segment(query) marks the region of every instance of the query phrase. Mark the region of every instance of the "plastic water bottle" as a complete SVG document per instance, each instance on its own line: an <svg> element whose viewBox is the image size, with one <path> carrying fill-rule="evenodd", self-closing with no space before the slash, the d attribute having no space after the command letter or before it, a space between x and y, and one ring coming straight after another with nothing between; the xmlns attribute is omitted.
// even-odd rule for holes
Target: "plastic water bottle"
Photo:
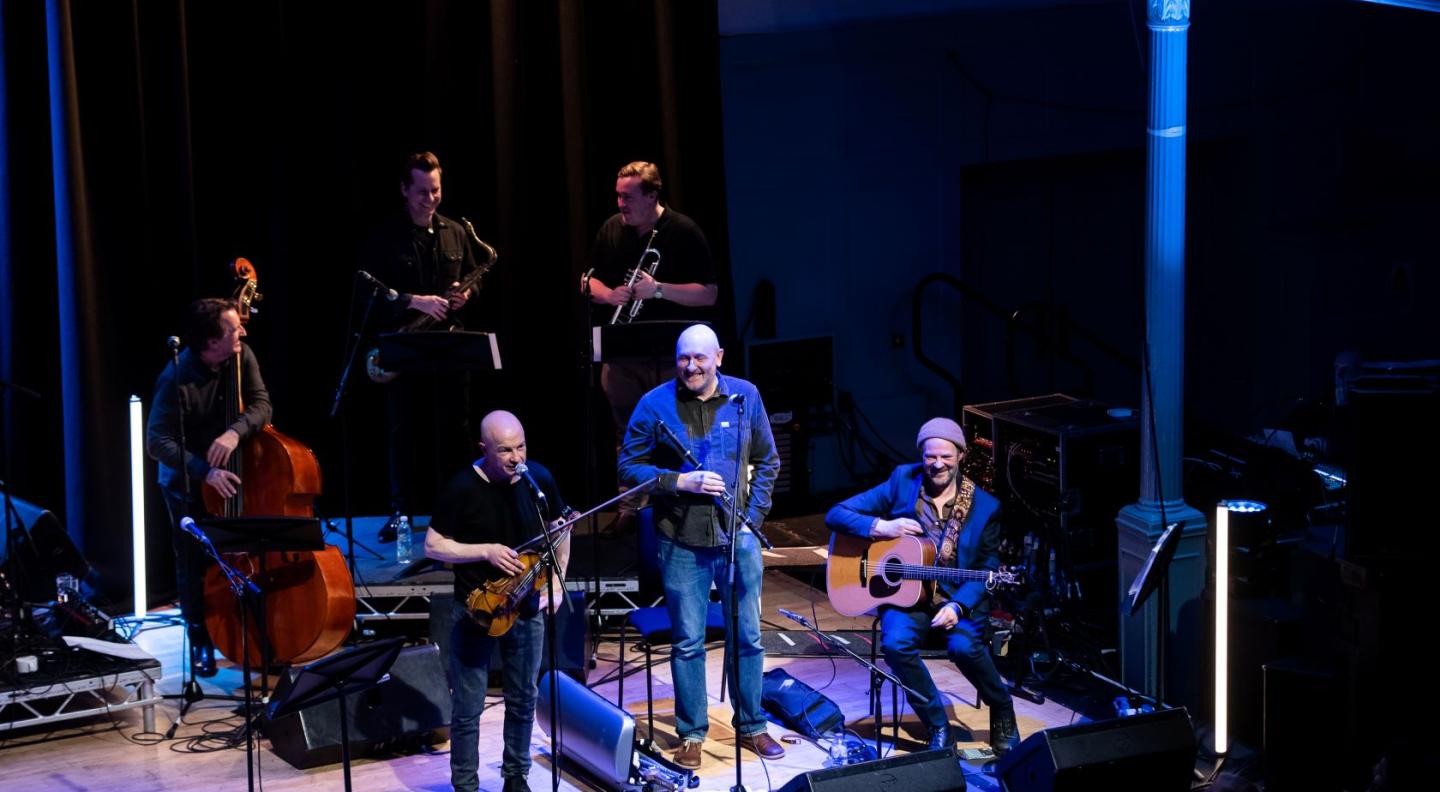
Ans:
<svg viewBox="0 0 1440 792"><path fill-rule="evenodd" d="M828 733L825 738L828 743L829 758L824 764L828 767L837 767L849 764L849 748L846 743L844 732L838 728Z"/></svg>
<svg viewBox="0 0 1440 792"><path fill-rule="evenodd" d="M77 580L72 574L64 573L56 576L56 602L61 603L65 603L79 599L79 589Z"/></svg>
<svg viewBox="0 0 1440 792"><path fill-rule="evenodd" d="M411 526L408 516L401 515L397 524L396 547L396 561L400 564L409 564L412 560L412 545Z"/></svg>

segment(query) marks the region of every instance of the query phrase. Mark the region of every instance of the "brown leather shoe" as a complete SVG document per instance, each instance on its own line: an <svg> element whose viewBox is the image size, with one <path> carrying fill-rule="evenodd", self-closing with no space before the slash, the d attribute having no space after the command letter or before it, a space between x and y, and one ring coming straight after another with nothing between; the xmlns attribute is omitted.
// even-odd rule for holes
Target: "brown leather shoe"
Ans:
<svg viewBox="0 0 1440 792"><path fill-rule="evenodd" d="M785 749L765 731L754 735L741 736L739 740L741 747L752 751L764 759L778 759L785 756Z"/></svg>
<svg viewBox="0 0 1440 792"><path fill-rule="evenodd" d="M674 755L674 763L684 768L696 769L702 766L702 742L694 740L685 740Z"/></svg>

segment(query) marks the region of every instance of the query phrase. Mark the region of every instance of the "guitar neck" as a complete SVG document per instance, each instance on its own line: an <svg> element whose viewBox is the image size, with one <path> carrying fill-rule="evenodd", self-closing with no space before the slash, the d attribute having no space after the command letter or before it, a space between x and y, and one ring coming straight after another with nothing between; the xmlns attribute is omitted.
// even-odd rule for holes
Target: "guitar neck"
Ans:
<svg viewBox="0 0 1440 792"><path fill-rule="evenodd" d="M930 581L957 582L988 581L994 573L989 570L977 570L946 568L930 566L909 564L887 565L886 570L893 572L898 571L903 579Z"/></svg>

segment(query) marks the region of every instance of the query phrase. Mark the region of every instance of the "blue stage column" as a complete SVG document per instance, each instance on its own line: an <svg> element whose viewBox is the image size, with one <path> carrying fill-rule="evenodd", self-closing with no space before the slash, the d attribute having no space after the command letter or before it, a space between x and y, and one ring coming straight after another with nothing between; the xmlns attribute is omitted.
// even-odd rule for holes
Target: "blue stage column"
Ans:
<svg viewBox="0 0 1440 792"><path fill-rule="evenodd" d="M1147 17L1151 40L1145 270L1145 303L1148 373L1141 387L1141 499L1118 513L1120 589L1123 595L1167 523L1182 522L1182 541L1170 569L1170 637L1166 645L1165 696L1174 703L1195 704L1201 642L1197 606L1204 582L1206 517L1183 501L1181 462L1183 451L1184 297L1187 41L1190 16L1190 0L1149 0ZM1159 603L1154 597L1135 617L1121 617L1120 634L1123 682L1154 695L1160 687L1157 646Z"/></svg>
<svg viewBox="0 0 1440 792"><path fill-rule="evenodd" d="M115 513L125 513L128 501L118 505L105 502L104 472L109 461L97 448L96 406L105 393L96 378L99 351L93 257L91 253L79 129L69 0L46 0L46 14L51 144L54 201L58 344L61 380L65 484L64 522L69 534L83 553L88 532L103 532ZM118 399L112 416L117 423L125 420ZM118 531L124 531L124 521L115 523Z"/></svg>

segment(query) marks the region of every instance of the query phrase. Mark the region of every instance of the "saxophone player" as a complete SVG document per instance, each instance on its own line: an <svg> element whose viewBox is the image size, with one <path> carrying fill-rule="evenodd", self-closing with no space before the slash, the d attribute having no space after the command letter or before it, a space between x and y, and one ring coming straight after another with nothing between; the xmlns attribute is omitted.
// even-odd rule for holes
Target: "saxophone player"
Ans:
<svg viewBox="0 0 1440 792"><path fill-rule="evenodd" d="M459 283L480 266L475 249L461 224L437 212L442 197L440 161L429 151L412 153L400 163L398 184L403 204L373 231L361 255L361 267L400 293L394 300L375 300L373 324L376 333L395 332L423 315L440 321L459 317L474 296L474 289L458 290ZM469 378L465 372L402 376L385 384L391 520L381 532L382 541L392 540L400 515L428 512L442 481L465 462L471 448Z"/></svg>

